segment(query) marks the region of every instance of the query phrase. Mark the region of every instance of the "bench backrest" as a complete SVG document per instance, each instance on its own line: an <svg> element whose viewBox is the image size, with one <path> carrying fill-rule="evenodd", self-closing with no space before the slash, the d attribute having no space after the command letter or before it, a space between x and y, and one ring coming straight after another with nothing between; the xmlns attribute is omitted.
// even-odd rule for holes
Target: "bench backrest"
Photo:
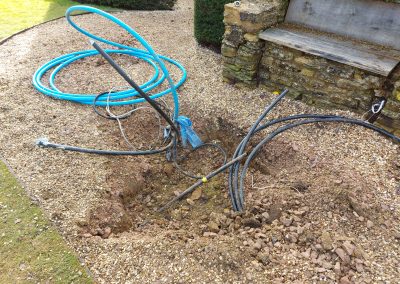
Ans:
<svg viewBox="0 0 400 284"><path fill-rule="evenodd" d="M290 0L289 6L285 20L285 22L300 25L319 30L383 45L391 47L400 50L400 4L388 3L382 1L370 0Z"/></svg>

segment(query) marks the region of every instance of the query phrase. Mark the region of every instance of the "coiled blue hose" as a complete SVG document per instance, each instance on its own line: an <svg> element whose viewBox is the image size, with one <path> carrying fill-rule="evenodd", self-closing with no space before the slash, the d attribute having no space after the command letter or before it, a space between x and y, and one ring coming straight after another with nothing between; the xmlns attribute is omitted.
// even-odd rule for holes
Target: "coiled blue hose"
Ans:
<svg viewBox="0 0 400 284"><path fill-rule="evenodd" d="M119 49L106 49L106 53L112 53L123 54L135 57L148 63L154 70L154 76L148 81L139 87L146 93L151 91L160 85L167 79L169 88L150 96L153 100L168 94L172 94L174 103L174 113L173 117L175 121L179 114L179 102L177 90L185 81L187 77L187 73L185 69L179 62L162 55L158 55L146 41L133 29L122 21L110 14L98 9L89 6L78 5L69 8L66 12L66 17L69 23L77 30L90 38L111 45ZM61 70L77 60L99 54L98 50L84 50L60 56L41 66L33 75L33 86L40 92L48 96L58 99L71 101L83 104L88 104L92 105L95 98L98 94L81 94L65 93L61 91L56 87L55 82L56 76ZM97 14L109 20L118 25L138 40L145 49L139 49L108 40L90 33L73 22L70 16L73 11L84 11ZM144 98L138 98L138 92L133 89L111 93L108 104L106 96L96 101L96 105L101 106L109 105L114 106L130 105L145 102ZM180 69L182 75L179 81L175 85L169 74L164 62L171 63ZM42 82L43 76L54 68L48 81L49 87L45 86Z"/></svg>

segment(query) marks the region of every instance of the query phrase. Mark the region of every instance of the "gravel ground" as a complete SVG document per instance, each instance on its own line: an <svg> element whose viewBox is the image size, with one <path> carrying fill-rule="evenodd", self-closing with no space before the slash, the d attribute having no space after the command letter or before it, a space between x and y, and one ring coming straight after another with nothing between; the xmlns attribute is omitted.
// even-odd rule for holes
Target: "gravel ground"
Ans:
<svg viewBox="0 0 400 284"><path fill-rule="evenodd" d="M396 283L399 278L400 177L399 146L376 134L359 128L342 125L309 126L284 134L265 148L249 174L247 200L249 211L243 214L230 213L225 178L217 180L191 200L180 204L165 215L154 214L154 209L190 183L163 162L164 157L102 157L37 148L33 142L40 136L61 143L100 148L122 148L124 144L114 124L95 116L90 107L47 98L35 91L31 84L31 77L38 66L59 55L88 48L88 41L61 19L32 29L11 39L0 47L0 119L1 123L0 152L22 182L29 195L38 202L77 253L99 283L253 283L285 282ZM221 57L197 45L193 37L193 2L181 0L174 11L138 12L134 11L115 13L118 17L136 29L158 52L181 62L189 72L188 80L180 90L182 113L190 116L203 136L220 141L230 150L274 96L267 90L243 90L223 83L221 79ZM63 71L57 81L62 90L103 91L125 83L98 59L88 59ZM127 34L116 32L113 26L104 30L105 23L91 15L77 16L77 21L90 30L120 42L136 44ZM287 99L276 108L275 116L299 113L324 112ZM149 71L133 60L119 60L136 79L144 80ZM127 131L130 136L145 127L134 122ZM349 116L356 114L339 112Z"/></svg>

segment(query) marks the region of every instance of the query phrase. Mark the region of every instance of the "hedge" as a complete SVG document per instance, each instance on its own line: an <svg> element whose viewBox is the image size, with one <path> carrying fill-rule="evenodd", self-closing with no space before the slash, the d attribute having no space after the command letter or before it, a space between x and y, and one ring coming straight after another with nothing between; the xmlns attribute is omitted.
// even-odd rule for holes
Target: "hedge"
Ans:
<svg viewBox="0 0 400 284"><path fill-rule="evenodd" d="M225 4L233 2L233 0L195 0L194 28L194 32L196 40L201 44L211 47L216 48L220 48L224 31L223 17L224 9Z"/></svg>
<svg viewBox="0 0 400 284"><path fill-rule="evenodd" d="M75 0L81 3L103 5L112 7L128 9L137 10L171 10L176 2L176 0Z"/></svg>

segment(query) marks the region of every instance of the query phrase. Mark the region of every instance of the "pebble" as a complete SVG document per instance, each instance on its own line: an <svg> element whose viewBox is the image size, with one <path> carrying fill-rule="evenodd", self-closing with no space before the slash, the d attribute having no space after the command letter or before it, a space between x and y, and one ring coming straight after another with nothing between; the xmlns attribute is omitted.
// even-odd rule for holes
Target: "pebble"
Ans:
<svg viewBox="0 0 400 284"><path fill-rule="evenodd" d="M217 223L216 223L212 221L210 221L207 226L207 227L209 231L214 233L218 233L220 229Z"/></svg>
<svg viewBox="0 0 400 284"><path fill-rule="evenodd" d="M267 220L269 220L270 216L268 212L264 212L263 214L262 212L262 217L266 219Z"/></svg>
<svg viewBox="0 0 400 284"><path fill-rule="evenodd" d="M307 250L301 253L301 254L304 258L309 259L311 254L311 250L309 247Z"/></svg>
<svg viewBox="0 0 400 284"><path fill-rule="evenodd" d="M262 248L262 243L259 241L258 241L253 244L253 248L257 250L261 250Z"/></svg>
<svg viewBox="0 0 400 284"><path fill-rule="evenodd" d="M342 249L341 248L337 248L335 251L336 253L340 258L343 262L345 264L349 264L350 262L350 258L348 254Z"/></svg>
<svg viewBox="0 0 400 284"><path fill-rule="evenodd" d="M341 278L339 284L350 284L353 283L349 280L348 276L345 276Z"/></svg>
<svg viewBox="0 0 400 284"><path fill-rule="evenodd" d="M191 195L190 199L193 200L197 200L201 198L202 194L202 190L201 188L197 188Z"/></svg>
<svg viewBox="0 0 400 284"><path fill-rule="evenodd" d="M16 219L14 223L16 224L21 223L21 219Z"/></svg>
<svg viewBox="0 0 400 284"><path fill-rule="evenodd" d="M257 218L251 217L253 218L247 218L242 220L242 222L243 226L253 228L260 228L261 226L261 222L256 219Z"/></svg>
<svg viewBox="0 0 400 284"><path fill-rule="evenodd" d="M287 218L283 216L279 219L280 221L284 226L288 227L292 224L293 220L292 218Z"/></svg>
<svg viewBox="0 0 400 284"><path fill-rule="evenodd" d="M265 221L270 224L274 221L280 218L282 214L282 209L277 206L271 206L271 207L268 213L269 213L269 218Z"/></svg>
<svg viewBox="0 0 400 284"><path fill-rule="evenodd" d="M375 225L374 224L372 221L368 220L367 219L367 224L366 222L367 228L371 228Z"/></svg>
<svg viewBox="0 0 400 284"><path fill-rule="evenodd" d="M349 256L353 255L355 248L356 247L352 244L351 243L350 241L345 241L342 246Z"/></svg>
<svg viewBox="0 0 400 284"><path fill-rule="evenodd" d="M324 250L328 251L333 249L333 240L329 232L326 231L322 233L320 239L321 239L321 243Z"/></svg>
<svg viewBox="0 0 400 284"><path fill-rule="evenodd" d="M260 252L261 253L258 253L256 258L258 258L256 259L264 265L266 265L270 263L270 260L268 254Z"/></svg>
<svg viewBox="0 0 400 284"><path fill-rule="evenodd" d="M362 273L364 272L364 266L360 263L356 263L356 268L357 272Z"/></svg>
<svg viewBox="0 0 400 284"><path fill-rule="evenodd" d="M112 231L110 227L106 227L104 230L104 232L102 236L102 237L106 239L107 238L109 237Z"/></svg>
<svg viewBox="0 0 400 284"><path fill-rule="evenodd" d="M336 262L333 270L334 270L335 273L339 275L341 272L341 267L340 262Z"/></svg>
<svg viewBox="0 0 400 284"><path fill-rule="evenodd" d="M217 234L213 232L204 232L203 235L204 237L208 237L213 238L217 236Z"/></svg>

